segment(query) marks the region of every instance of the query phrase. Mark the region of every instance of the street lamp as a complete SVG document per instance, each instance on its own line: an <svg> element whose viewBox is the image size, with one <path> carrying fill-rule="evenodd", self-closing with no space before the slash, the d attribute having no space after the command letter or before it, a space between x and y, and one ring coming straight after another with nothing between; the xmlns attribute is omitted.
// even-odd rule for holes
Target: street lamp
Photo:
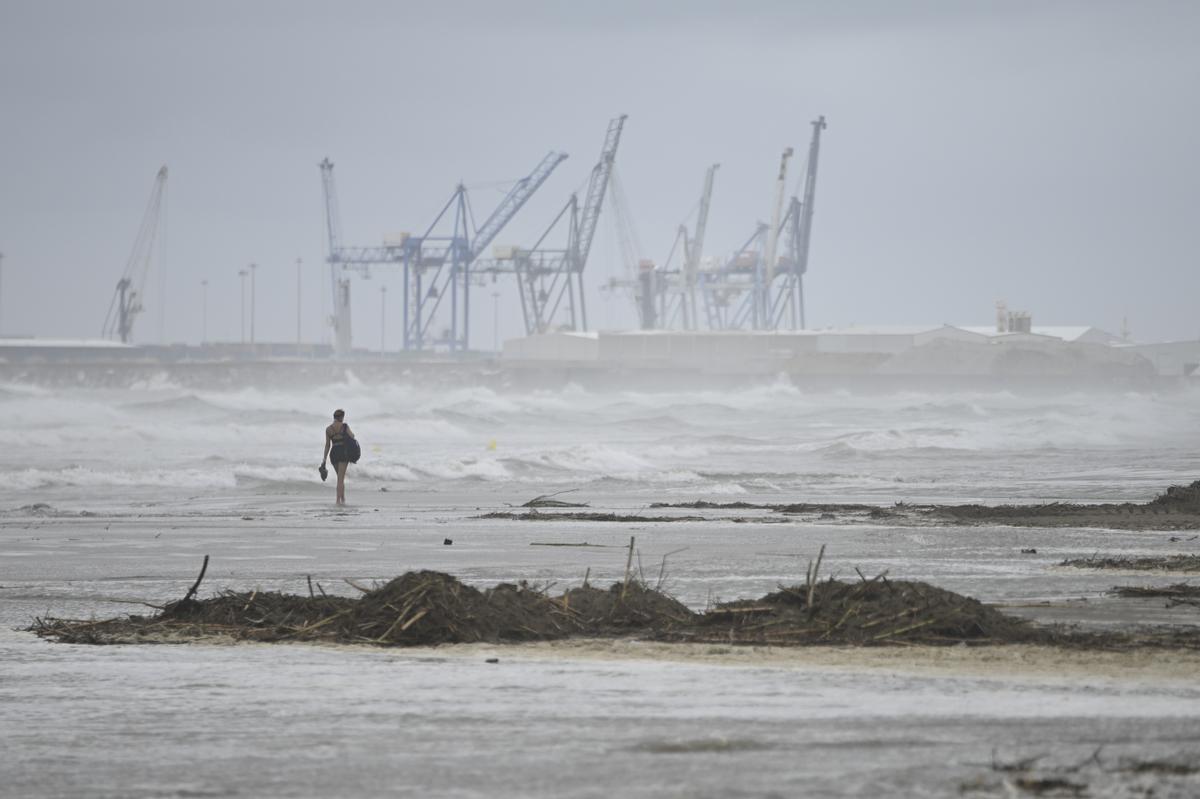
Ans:
<svg viewBox="0 0 1200 799"><path fill-rule="evenodd" d="M301 288L301 273L302 259L298 257L296 261L297 293L297 343L298 349L301 344Z"/></svg>
<svg viewBox="0 0 1200 799"><path fill-rule="evenodd" d="M0 292L0 331L2 331L2 307L3 297L2 292ZM0 277L2 277L2 264L4 256L3 253L0 253Z"/></svg>
<svg viewBox="0 0 1200 799"><path fill-rule="evenodd" d="M202 336L201 345L207 344L207 290L209 282L206 278L200 282L202 289Z"/></svg>
<svg viewBox="0 0 1200 799"><path fill-rule="evenodd" d="M493 299L493 351L499 352L498 335L498 313L500 292L494 291L491 295Z"/></svg>
<svg viewBox="0 0 1200 799"><path fill-rule="evenodd" d="M381 301L381 315L380 352L382 357L385 351L385 332L386 310L386 299L387 285L380 285Z"/></svg>
<svg viewBox="0 0 1200 799"><path fill-rule="evenodd" d="M246 340L245 331L245 324L246 314L245 310L246 302L246 283L245 279L249 272L243 269L238 272L241 279L241 311L240 315L241 343L245 344Z"/></svg>
<svg viewBox="0 0 1200 799"><path fill-rule="evenodd" d="M255 273L257 266L254 262L249 265L250 275L251 290L250 321L250 342L253 347L255 341Z"/></svg>

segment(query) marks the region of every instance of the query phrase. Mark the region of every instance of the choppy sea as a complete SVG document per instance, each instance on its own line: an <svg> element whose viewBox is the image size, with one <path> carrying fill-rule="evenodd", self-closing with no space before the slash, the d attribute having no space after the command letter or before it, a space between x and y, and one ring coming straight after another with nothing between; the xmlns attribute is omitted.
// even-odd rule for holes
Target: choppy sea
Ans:
<svg viewBox="0 0 1200 799"><path fill-rule="evenodd" d="M807 391L784 381L733 391L589 391L570 384L559 390L506 393L479 387L429 390L413 383L324 385L304 391L260 388L214 391L183 389L165 380L129 389L50 389L19 385L0 386L0 444L10 464L5 486L13 501L64 503L77 507L178 501L196 496L237 498L316 490L324 427L339 406L364 446L363 460L350 471L355 491L399 490L419 501L435 497L523 499L565 489L596 502L710 499L948 500L1027 501L1139 498L1195 475L1200 447L1200 397L1194 389L1160 393L1076 393L1053 395L990 393L863 395Z"/></svg>

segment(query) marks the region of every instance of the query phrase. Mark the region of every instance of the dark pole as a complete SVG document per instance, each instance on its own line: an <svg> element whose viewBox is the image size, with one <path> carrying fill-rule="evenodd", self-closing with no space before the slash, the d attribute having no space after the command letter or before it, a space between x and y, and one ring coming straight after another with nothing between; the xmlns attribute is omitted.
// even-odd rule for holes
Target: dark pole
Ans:
<svg viewBox="0 0 1200 799"><path fill-rule="evenodd" d="M296 261L297 273L296 271L297 280L297 342L298 348L301 343L301 278L301 273L302 259L297 257Z"/></svg>
<svg viewBox="0 0 1200 799"><path fill-rule="evenodd" d="M499 326L498 319L498 313L500 293L497 291L492 293L493 303L493 350L499 352L498 335L498 330Z"/></svg>
<svg viewBox="0 0 1200 799"><path fill-rule="evenodd" d="M254 262L249 265L251 289L250 323L250 342L253 347L255 341L255 312L256 308L255 301L255 273L257 266Z"/></svg>
<svg viewBox="0 0 1200 799"><path fill-rule="evenodd" d="M248 273L247 270L239 270L238 273L241 279L241 310L240 317L241 343L245 345L245 302L246 298L245 293L246 284L245 279Z"/></svg>
<svg viewBox="0 0 1200 799"><path fill-rule="evenodd" d="M385 351L385 334L386 312L386 295L387 289L386 285L380 285L381 299L381 329L380 352L382 356Z"/></svg>

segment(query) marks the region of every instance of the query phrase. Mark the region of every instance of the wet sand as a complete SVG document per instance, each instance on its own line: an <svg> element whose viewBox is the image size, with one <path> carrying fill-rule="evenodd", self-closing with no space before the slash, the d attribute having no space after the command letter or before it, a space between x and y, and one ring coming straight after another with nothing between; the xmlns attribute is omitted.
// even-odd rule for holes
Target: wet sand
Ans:
<svg viewBox="0 0 1200 799"><path fill-rule="evenodd" d="M416 649L274 644L97 647L53 644L16 630L40 614L93 619L138 612L181 597L195 579L203 554L213 556L201 595L223 590L275 590L307 594L306 575L332 594L357 595L346 579L365 585L414 569L437 569L481 586L528 577L560 587L621 579L629 536L636 536L640 568L654 575L665 557L667 588L694 609L717 599L757 596L798 580L822 543L828 546L823 574L880 573L926 581L1043 620L1074 621L1100 630L1115 624L1198 625L1200 609L1105 596L1114 584L1159 585L1164 576L1060 567L1062 560L1103 551L1157 557L1196 549L1166 533L1075 528L857 523L814 519L729 521L721 511L701 511L701 522L619 524L570 520L548 526L476 517L490 509L379 492L361 505L337 510L314 496L259 498L243 506L191 502L130 512L29 511L0 515L0 760L11 795L35 797L284 796L382 793L445 797L756 796L957 796L964 784L983 785L976 795L1011 795L1012 774L994 771L990 763L1043 755L1039 775L1083 761L1103 746L1104 767L1077 774L1095 795L1124 795L1147 783L1166 797L1200 789L1194 775L1141 775L1116 770L1121 758L1143 761L1183 757L1200 747L1200 662L1191 651L1075 652L1034 647L774 648L667 644L614 640ZM600 547L530 546L587 541Z"/></svg>
<svg viewBox="0 0 1200 799"><path fill-rule="evenodd" d="M524 660L552 658L579 661L612 661L643 660L672 663L830 670L847 673L881 673L920 676L949 675L1014 679L1050 677L1084 681L1092 679L1176 681L1191 685L1200 674L1200 650L1079 651L1050 646L1008 645L930 647L924 646L848 647L809 646L803 647L731 646L707 644L668 643L623 639L593 639L526 643L509 645L462 644L447 648L419 647L405 650L414 656Z"/></svg>

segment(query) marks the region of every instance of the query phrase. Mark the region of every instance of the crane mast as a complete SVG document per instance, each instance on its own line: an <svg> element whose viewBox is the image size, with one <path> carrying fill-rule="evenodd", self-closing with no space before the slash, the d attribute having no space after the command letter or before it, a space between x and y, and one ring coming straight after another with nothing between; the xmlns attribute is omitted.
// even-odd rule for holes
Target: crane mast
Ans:
<svg viewBox="0 0 1200 799"><path fill-rule="evenodd" d="M775 275L777 250L780 224L782 220L782 211L786 187L786 177L788 161L795 151L789 146L782 154L779 171L776 183L774 200L772 206L772 220L769 228L765 256L765 284L769 287Z"/></svg>
<svg viewBox="0 0 1200 799"><path fill-rule="evenodd" d="M702 256L707 224L711 202L715 172L720 166L719 162L710 166L706 173L698 214L695 231L688 244L685 272L686 282L689 288L694 287L699 263Z"/></svg>
<svg viewBox="0 0 1200 799"><path fill-rule="evenodd" d="M334 333L334 353L341 356L349 354L352 344L350 307L350 280L341 274L342 257L340 216L332 162L326 157L319 165L321 172L325 204L328 251L327 261L330 267L332 311L329 321Z"/></svg>
<svg viewBox="0 0 1200 799"><path fill-rule="evenodd" d="M582 276L593 241L597 223L607 192L626 114L609 121L600 157L590 175L582 209L574 193L530 249L512 248L512 253L481 265L480 271L496 274L512 274L516 277L527 334L542 333L552 328L561 311L567 318L560 325L571 330L587 330L585 297ZM561 225L567 229L565 247L542 246Z"/></svg>
<svg viewBox="0 0 1200 799"><path fill-rule="evenodd" d="M767 330L804 329L806 325L803 290L803 276L807 270L809 246L811 236L821 133L827 126L822 116L812 122L813 132L801 199L793 195L784 209L784 194L787 167L794 150L788 148L781 158L773 199L771 224L760 223L757 232L718 269L701 273L698 280L710 328ZM786 238L780 254L780 236Z"/></svg>
<svg viewBox="0 0 1200 799"><path fill-rule="evenodd" d="M808 260L812 229L821 133L827 126L823 115L812 122L813 132L808 155L808 162L800 211L799 227L797 231L797 249L794 267L799 284L799 309L801 330L805 327L805 313L803 297L802 277L807 271Z"/></svg>
<svg viewBox="0 0 1200 799"><path fill-rule="evenodd" d="M690 239L686 235L686 228L680 230L684 238L685 250L683 292L682 302L683 306L683 322L685 329L696 329L698 318L695 292L700 261L702 257L715 175L720 163L714 163L707 169L694 232Z"/></svg>
<svg viewBox="0 0 1200 799"><path fill-rule="evenodd" d="M122 343L129 343L132 338L133 325L137 315L144 309L141 299L158 241L159 222L164 202L168 170L164 164L158 171L149 201L137 234L133 248L122 276L119 280L103 326L103 336L107 338L117 337Z"/></svg>

